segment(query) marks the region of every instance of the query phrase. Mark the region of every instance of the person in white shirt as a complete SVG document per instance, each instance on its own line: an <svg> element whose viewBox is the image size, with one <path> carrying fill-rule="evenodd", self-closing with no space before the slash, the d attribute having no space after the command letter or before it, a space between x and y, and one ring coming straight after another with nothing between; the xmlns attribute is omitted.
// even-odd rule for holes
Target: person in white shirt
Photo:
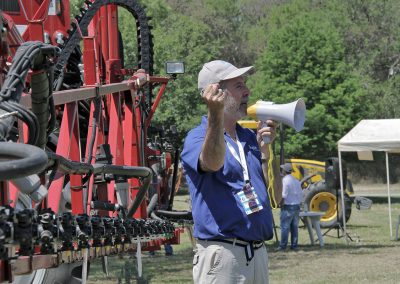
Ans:
<svg viewBox="0 0 400 284"><path fill-rule="evenodd" d="M286 250L288 243L288 237L290 231L291 239L290 249L296 250L298 245L298 230L300 207L302 200L303 195L302 191L301 184L291 173L293 170L291 163L286 163L280 166L282 170L283 179L282 180L283 186L281 206L280 220L281 232L281 238L278 250Z"/></svg>

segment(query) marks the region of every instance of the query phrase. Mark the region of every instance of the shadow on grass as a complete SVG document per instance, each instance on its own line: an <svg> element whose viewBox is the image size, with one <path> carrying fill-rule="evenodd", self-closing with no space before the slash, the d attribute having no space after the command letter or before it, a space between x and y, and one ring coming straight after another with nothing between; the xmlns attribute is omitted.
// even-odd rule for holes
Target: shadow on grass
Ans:
<svg viewBox="0 0 400 284"><path fill-rule="evenodd" d="M396 244L362 244L364 245L353 244L351 241L350 244L325 244L322 248L318 246L306 245L300 246L297 251L298 252L310 252L327 251L348 252L357 252L377 249L398 247L398 245ZM274 247L271 247L268 251L274 253ZM368 253L373 253L371 252L365 252Z"/></svg>
<svg viewBox="0 0 400 284"><path fill-rule="evenodd" d="M367 228L381 228L381 226L379 225L362 225L356 224L358 225L350 224L346 224L346 228L351 229Z"/></svg>
<svg viewBox="0 0 400 284"><path fill-rule="evenodd" d="M193 253L192 248L187 248L180 251L174 255L170 256L165 256L163 251L160 251L153 256L150 256L145 250L142 254L142 265L143 269L141 278L138 276L137 263L137 258L131 255L122 258L114 257L109 257L109 266L110 276L108 277L103 273L101 264L96 263L91 266L90 279L98 283L111 283L106 281L113 281L112 283L125 284L143 284L152 283L153 278L159 277L160 273L172 275L178 275L185 269L191 268L192 264L191 260Z"/></svg>
<svg viewBox="0 0 400 284"><path fill-rule="evenodd" d="M381 204L388 203L388 199L387 195L384 195L380 196L365 196L368 198L372 200L373 202L372 207L373 205L374 204ZM396 196L395 197L391 196L391 204L400 203L400 197Z"/></svg>

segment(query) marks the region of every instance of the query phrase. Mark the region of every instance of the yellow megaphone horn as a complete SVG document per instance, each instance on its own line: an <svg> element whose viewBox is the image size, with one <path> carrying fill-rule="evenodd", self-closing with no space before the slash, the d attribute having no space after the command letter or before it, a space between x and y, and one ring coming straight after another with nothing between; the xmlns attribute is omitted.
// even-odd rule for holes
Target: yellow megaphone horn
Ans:
<svg viewBox="0 0 400 284"><path fill-rule="evenodd" d="M301 98L296 101L286 104L276 104L272 102L266 101L258 101L247 109L247 115L252 118L262 121L272 120L283 123L294 128L298 132L303 129L305 120L306 108L304 101Z"/></svg>

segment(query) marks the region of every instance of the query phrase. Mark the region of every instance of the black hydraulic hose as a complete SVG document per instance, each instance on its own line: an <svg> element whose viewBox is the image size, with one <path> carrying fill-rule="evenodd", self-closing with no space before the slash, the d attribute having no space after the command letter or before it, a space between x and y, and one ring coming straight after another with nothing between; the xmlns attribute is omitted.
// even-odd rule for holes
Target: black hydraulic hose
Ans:
<svg viewBox="0 0 400 284"><path fill-rule="evenodd" d="M190 211L178 211L160 210L154 210L156 211L152 211L158 216L162 216L172 218L178 218L183 219L192 220L192 212Z"/></svg>
<svg viewBox="0 0 400 284"><path fill-rule="evenodd" d="M48 106L50 114L50 119L48 123L47 130L47 135L46 139L52 133L55 127L56 123L56 117L55 106L54 102L52 85L54 80L54 66L51 66L49 69L48 73L49 79L48 77L49 89L49 97Z"/></svg>
<svg viewBox="0 0 400 284"><path fill-rule="evenodd" d="M144 199L145 196L149 188L151 182L152 176L151 169L147 168L148 170L148 175L144 177L142 186L140 188L136 195L135 199L130 206L130 207L128 210L127 217L132 217Z"/></svg>
<svg viewBox="0 0 400 284"><path fill-rule="evenodd" d="M59 52L59 48L51 45L36 41L32 42L24 42L17 50L3 85L0 91L0 109L9 112L17 112L16 116L28 125L29 133L28 144L37 144L39 137L42 141L48 134L42 135L42 131L34 113L24 108L18 104L21 98L22 92L25 87L25 80L30 69L34 70L49 69L47 56L57 56ZM0 121L0 138L6 140L9 132L15 120L15 116L10 116ZM33 80L32 100L34 104L35 99L40 102L43 99L34 95L36 94L42 95L44 91L42 89L44 84L50 84L48 80L43 84L41 74L38 87ZM48 113L48 100L46 106L46 112L40 110L40 114ZM40 118L42 125L44 120L42 116ZM47 89L46 98L50 97ZM33 89L39 87L38 93ZM47 127L47 120L45 123L45 130ZM33 78L38 74L33 74Z"/></svg>
<svg viewBox="0 0 400 284"><path fill-rule="evenodd" d="M125 176L128 178L134 177L138 178L142 178L151 179L152 175L151 169L147 167L133 166L121 166L117 165L101 164L93 164L94 171L92 172L95 174L105 174L109 173L112 174Z"/></svg>
<svg viewBox="0 0 400 284"><path fill-rule="evenodd" d="M58 166L58 170L68 174L89 174L93 173L93 166L89 164L73 161L67 159L61 156L54 153L55 152L46 151L48 158L47 168L53 167L57 162Z"/></svg>
<svg viewBox="0 0 400 284"><path fill-rule="evenodd" d="M24 87L25 79L29 70L29 64L30 62L28 58L24 58L24 54L32 52L30 51L37 45L33 44L28 46L28 44L24 42L18 49L12 61L12 64L8 72L5 80L0 92L0 100L8 100L19 101L22 91Z"/></svg>
<svg viewBox="0 0 400 284"><path fill-rule="evenodd" d="M0 157L2 161L0 161L0 180L9 180L27 176L40 173L45 169L48 161L46 153L41 149L35 146L30 145L26 144L6 142L0 142Z"/></svg>
<svg viewBox="0 0 400 284"><path fill-rule="evenodd" d="M35 145L43 149L46 145L48 136L47 131L48 123L50 115L49 110L49 96L50 92L49 85L49 79L47 73L43 72L39 72L41 73L32 74L31 80L32 94L32 111L36 116L38 120L39 124L38 133L38 140Z"/></svg>
<svg viewBox="0 0 400 284"><path fill-rule="evenodd" d="M179 151L178 147L175 151L174 163L173 176L171 188L171 193L169 201L168 208L170 210L172 210L173 206L174 197L175 193L175 189L177 178L177 174L179 166Z"/></svg>
<svg viewBox="0 0 400 284"><path fill-rule="evenodd" d="M127 178L136 177L141 177L146 178L150 175L151 178L151 169L146 167L125 166L105 164L91 164L85 163L69 160L65 158L50 151L46 151L49 160L46 167L51 167L57 162L59 163L58 170L68 174L77 174L81 175L86 174L110 174L126 176Z"/></svg>
<svg viewBox="0 0 400 284"><path fill-rule="evenodd" d="M11 67L8 72L0 93L1 100L10 100L14 101L19 102L21 97L22 91L25 86L25 80L29 70L32 68L40 69L43 67L44 55L46 53L51 55L55 55L58 48L50 45L44 44L41 42L33 41L35 42L26 42L21 45L18 49L13 59Z"/></svg>
<svg viewBox="0 0 400 284"><path fill-rule="evenodd" d="M56 123L56 115L55 108L54 99L52 95L50 95L49 100L49 105L50 119L48 123L47 134L47 139L53 131L55 127ZM50 90L52 93L51 89Z"/></svg>
<svg viewBox="0 0 400 284"><path fill-rule="evenodd" d="M72 174L110 174L124 176L128 178L134 177L137 178L143 178L143 183L136 195L135 199L128 210L127 216L130 217L134 214L139 206L142 202L149 188L152 177L152 170L147 167L124 166L104 164L94 164L82 163L69 160L52 152L46 152L48 156L49 160L48 167L51 167L55 162L59 162L59 170L62 170L67 173Z"/></svg>
<svg viewBox="0 0 400 284"><path fill-rule="evenodd" d="M117 204L109 203L110 202L98 201L91 201L90 206L92 209L99 210L112 211L114 212L119 210L120 208L121 207Z"/></svg>
<svg viewBox="0 0 400 284"><path fill-rule="evenodd" d="M52 167L56 163L58 163L58 171L67 174L87 175L88 174L108 174L121 175L125 176L129 178L134 177L146 177L148 168L142 167L123 166L104 164L91 164L78 162L69 160L65 158L50 151L46 151L49 160L47 164L47 168Z"/></svg>
<svg viewBox="0 0 400 284"><path fill-rule="evenodd" d="M24 108L24 107L13 101L2 101L0 104L0 109L6 112L11 113L15 112L15 116L25 122L28 127L29 131L28 139L27 143L33 145L35 144L38 138L36 130L39 124L37 119L35 115L29 110ZM0 138L4 140L7 138L9 133L13 126L14 120L14 116L3 118L0 121Z"/></svg>
<svg viewBox="0 0 400 284"><path fill-rule="evenodd" d="M56 86L54 88L55 91L59 91L61 89L63 81L64 81L64 72L65 71L61 70L61 74L59 76L57 81L56 82Z"/></svg>

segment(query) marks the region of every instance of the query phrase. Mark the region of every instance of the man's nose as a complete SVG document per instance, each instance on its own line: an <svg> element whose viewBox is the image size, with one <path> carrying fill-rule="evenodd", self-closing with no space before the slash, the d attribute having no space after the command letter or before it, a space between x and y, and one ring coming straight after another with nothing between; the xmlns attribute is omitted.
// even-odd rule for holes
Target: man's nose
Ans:
<svg viewBox="0 0 400 284"><path fill-rule="evenodd" d="M244 87L244 90L243 97L249 97L250 95L250 91L248 87L247 86L246 84Z"/></svg>

